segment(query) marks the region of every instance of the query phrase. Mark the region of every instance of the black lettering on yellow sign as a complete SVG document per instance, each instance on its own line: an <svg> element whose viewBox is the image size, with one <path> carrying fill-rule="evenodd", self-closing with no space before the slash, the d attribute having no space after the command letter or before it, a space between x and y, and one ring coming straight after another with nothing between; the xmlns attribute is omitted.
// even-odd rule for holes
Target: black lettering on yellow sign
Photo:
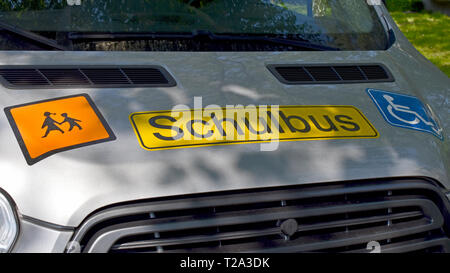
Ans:
<svg viewBox="0 0 450 273"><path fill-rule="evenodd" d="M284 123L280 123L285 126L293 133L299 132L302 133L306 133L310 132L313 125L317 130L325 132L338 131L341 129L346 131L355 132L360 130L360 127L357 123L353 122L351 117L343 115L334 116L335 122L327 115L322 115L327 127L323 125L314 116L310 115L305 119L299 116L287 116L280 110L279 115ZM175 132L176 136L164 136L159 132L154 133L154 136L162 140L172 141L177 140L183 137L185 133L183 129L173 125L166 125L158 124L157 120L162 119L166 119L174 123L177 121L175 118L168 116L161 115L150 118L149 122L153 127L161 129L171 130ZM238 135L244 135L243 129L237 120L229 119L223 119L219 120L213 116L212 119L218 131L222 136L226 137L227 135L224 129L224 122L228 122L233 125ZM204 139L210 137L214 134L214 130L210 130L205 134L201 134L195 131L193 127L194 123L200 123L203 125L209 125L209 122L205 120L191 120L186 123L187 130L192 136ZM243 121L245 126L245 130L258 135L273 132L267 121L262 118L259 118L264 125L262 130L257 131L250 123L248 118L244 118ZM282 125L278 129L281 134L286 133ZM293 120L299 121L301 126L298 126L299 123L294 123ZM269 111L267 111L267 116L270 116ZM351 124L351 128L347 126ZM338 123L339 129L336 125Z"/></svg>
<svg viewBox="0 0 450 273"><path fill-rule="evenodd" d="M267 107L209 109L161 111L134 113L130 115L130 119L142 147L149 150L166 149L199 146L280 141L291 141L348 138L374 138L378 137L377 131L357 108L350 106L275 106Z"/></svg>

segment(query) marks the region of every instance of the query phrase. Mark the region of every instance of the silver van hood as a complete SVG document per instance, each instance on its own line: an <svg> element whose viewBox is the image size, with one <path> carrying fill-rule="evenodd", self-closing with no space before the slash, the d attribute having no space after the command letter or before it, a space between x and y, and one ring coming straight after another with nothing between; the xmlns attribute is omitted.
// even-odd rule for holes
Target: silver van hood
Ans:
<svg viewBox="0 0 450 273"><path fill-rule="evenodd" d="M450 80L411 47L404 48L397 43L387 51L344 52L231 52L227 53L151 52L0 52L0 65L162 65L174 76L178 86L165 88L14 90L0 87L0 108L46 99L84 93L90 95L116 135L117 140L58 153L31 166L27 165L5 114L0 115L0 186L13 197L21 214L56 224L67 226L78 226L85 217L97 209L110 204L133 200L216 191L386 177L423 176L434 178L450 189L448 167L450 162L449 147L450 109L449 104ZM376 139L353 139L282 142L276 151L262 152L258 144L231 145L157 151L147 151L141 148L129 120L129 115L134 112L171 109L174 105L183 104L193 107L194 96L202 97L204 105L216 104L221 105L352 105L358 108L378 130L380 137ZM395 78L396 82L332 85L283 85L265 67L269 64L289 64L293 63L380 63L389 68ZM368 87L417 96L425 103L430 105L439 118L444 131L444 142L430 134L391 126L385 121L365 91Z"/></svg>

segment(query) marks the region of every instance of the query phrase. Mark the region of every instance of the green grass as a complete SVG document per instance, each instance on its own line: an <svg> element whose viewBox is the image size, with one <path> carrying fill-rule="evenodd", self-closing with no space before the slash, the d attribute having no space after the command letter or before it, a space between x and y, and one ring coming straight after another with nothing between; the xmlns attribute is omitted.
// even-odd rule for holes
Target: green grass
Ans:
<svg viewBox="0 0 450 273"><path fill-rule="evenodd" d="M386 0L386 4L389 11L393 12L400 11L420 11L424 9L424 6L421 0Z"/></svg>
<svg viewBox="0 0 450 273"><path fill-rule="evenodd" d="M415 13L391 12L391 14L402 31L412 44L426 57L450 77L450 17L439 13L431 13L425 12Z"/></svg>

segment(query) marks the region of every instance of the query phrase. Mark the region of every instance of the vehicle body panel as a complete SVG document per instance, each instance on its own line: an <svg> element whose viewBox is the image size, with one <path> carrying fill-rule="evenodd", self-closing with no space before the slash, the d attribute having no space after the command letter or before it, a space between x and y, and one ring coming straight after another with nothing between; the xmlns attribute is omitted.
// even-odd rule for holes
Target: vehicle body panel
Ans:
<svg viewBox="0 0 450 273"><path fill-rule="evenodd" d="M117 140L63 152L52 156L32 166L27 165L5 115L0 115L0 186L13 197L21 214L57 225L77 227L89 214L102 207L126 201L206 192L386 177L420 176L433 178L450 190L450 130L450 80L415 49L398 30L391 18L387 16L394 29L397 40L391 48L385 51L293 52L84 52L16 51L0 52L0 65L160 65L167 69L177 82L177 86L161 88L73 89L50 89L16 90L0 87L0 108L46 99L85 93L90 95L116 135ZM153 151L147 151L141 148L129 120L130 113L145 111L168 110L177 105L183 104L193 108L194 97L202 97L203 107L213 104L223 107L230 105L351 105L359 109L381 134L378 139L352 139L288 142L280 142L277 151L261 152L259 144L250 144ZM285 85L278 81L265 66L273 64L331 64L379 63L385 65L394 76L396 82L353 84ZM366 92L369 88L416 96L425 104L432 108L444 130L444 141L430 134L391 126L384 119Z"/></svg>

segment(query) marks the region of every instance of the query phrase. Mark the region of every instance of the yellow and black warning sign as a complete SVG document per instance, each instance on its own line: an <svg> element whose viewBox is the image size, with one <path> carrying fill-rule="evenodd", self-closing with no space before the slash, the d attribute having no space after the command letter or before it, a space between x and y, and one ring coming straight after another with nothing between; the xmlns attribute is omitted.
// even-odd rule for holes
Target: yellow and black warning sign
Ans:
<svg viewBox="0 0 450 273"><path fill-rule="evenodd" d="M291 141L331 139L378 138L378 132L363 114L355 106L255 106L251 107L236 107L209 109L195 109L142 112L130 114L130 119L141 146L148 150L171 149L203 146L282 141Z"/></svg>
<svg viewBox="0 0 450 273"><path fill-rule="evenodd" d="M114 134L88 94L80 94L71 96L56 98L19 105L9 107L5 108L5 112L28 164L31 165L47 157L56 153L85 146L113 140L116 138Z"/></svg>

